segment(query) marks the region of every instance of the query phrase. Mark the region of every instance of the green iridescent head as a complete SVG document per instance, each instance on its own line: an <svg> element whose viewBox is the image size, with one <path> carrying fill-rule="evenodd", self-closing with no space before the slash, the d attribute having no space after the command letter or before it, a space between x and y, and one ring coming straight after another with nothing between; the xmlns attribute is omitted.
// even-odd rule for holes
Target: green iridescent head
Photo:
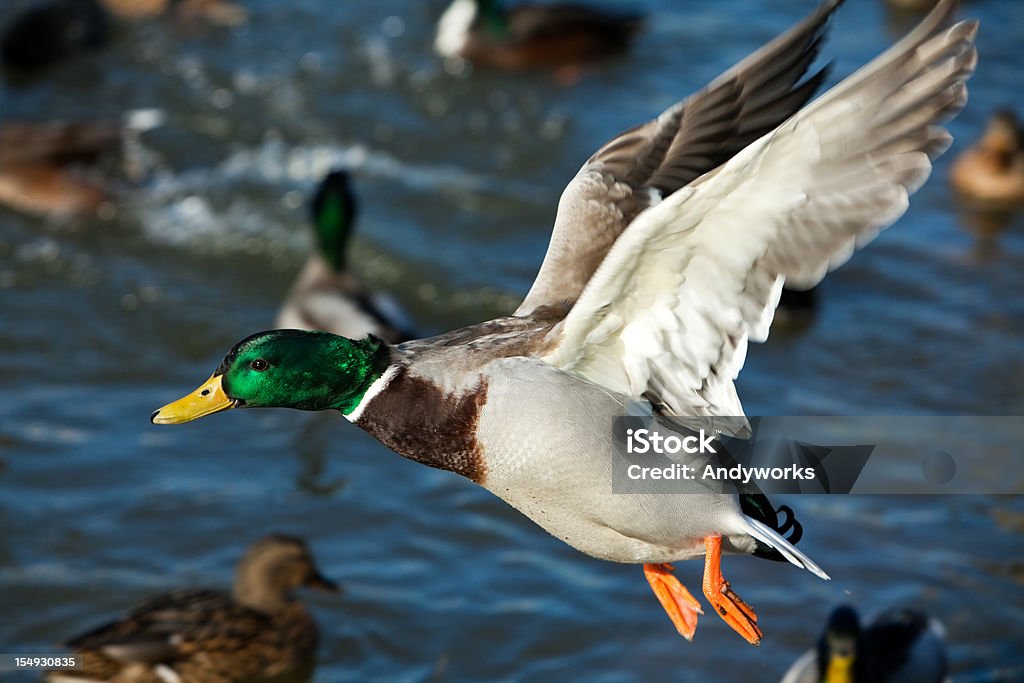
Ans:
<svg viewBox="0 0 1024 683"><path fill-rule="evenodd" d="M276 330L256 334L236 344L227 355L209 380L192 393L156 411L151 418L155 424L178 424L235 407L284 407L310 411L336 409L346 414L354 410L369 387L387 368L388 356L385 344L372 336L358 341L324 332L311 332L295 330Z"/></svg>
<svg viewBox="0 0 1024 683"><path fill-rule="evenodd" d="M356 203L349 184L348 174L340 170L336 170L327 175L321 183L312 201L312 219L319 251L334 270L341 270L344 266L348 247L356 214Z"/></svg>

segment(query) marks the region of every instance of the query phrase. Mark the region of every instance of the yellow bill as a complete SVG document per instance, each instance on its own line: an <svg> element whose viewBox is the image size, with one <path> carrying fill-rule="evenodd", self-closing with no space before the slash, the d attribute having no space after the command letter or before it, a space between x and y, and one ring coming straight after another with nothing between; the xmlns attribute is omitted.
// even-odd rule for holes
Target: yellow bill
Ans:
<svg viewBox="0 0 1024 683"><path fill-rule="evenodd" d="M179 424L194 420L207 415L233 408L237 405L237 401L228 397L225 393L222 386L222 376L215 374L193 392L155 411L151 417L151 422L155 424Z"/></svg>
<svg viewBox="0 0 1024 683"><path fill-rule="evenodd" d="M853 669L854 657L849 654L840 655L833 653L830 658L827 669L825 679L830 682L834 681L837 683L853 683Z"/></svg>

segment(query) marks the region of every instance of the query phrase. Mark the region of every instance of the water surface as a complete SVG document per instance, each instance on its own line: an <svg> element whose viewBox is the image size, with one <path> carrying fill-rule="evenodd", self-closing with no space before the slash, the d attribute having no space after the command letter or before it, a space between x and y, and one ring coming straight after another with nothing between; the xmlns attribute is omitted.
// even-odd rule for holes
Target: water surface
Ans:
<svg viewBox="0 0 1024 683"><path fill-rule="evenodd" d="M187 584L228 585L233 563L249 540L275 529L307 537L326 572L346 585L344 598L307 596L324 630L317 681L532 680L774 680L814 638L832 605L850 600L869 612L903 602L924 607L947 623L957 681L1020 680L1024 675L1024 566L1021 555L1024 504L1018 496L791 498L807 531L801 547L834 576L829 584L791 566L727 557L725 575L759 613L766 636L761 648L750 647L713 615L704 616L693 645L676 636L638 568L594 561L555 541L491 495L463 480L401 459L337 416L281 411L232 413L173 430L149 425L150 411L203 381L233 341L271 325L279 302L309 248L303 198L334 164L351 169L362 203L354 262L371 281L394 292L429 333L508 312L527 289L543 255L559 193L585 158L617 131L653 116L810 11L804 0L637 1L652 18L634 53L564 89L546 75L448 74L428 51L433 22L446 3L386 0L370 3L251 0L252 23L238 30L198 32L158 23L123 28L113 49L65 66L35 85L0 88L3 118L71 117L158 106L168 111L168 124L145 137L153 174L110 218L57 223L0 213L0 652L37 651L108 617L148 594ZM981 234L945 186L948 155L898 224L824 282L822 316L803 334L778 334L750 351L739 388L749 414L1020 414L1024 408L1024 216ZM1017 0L968 2L983 24L970 106L952 125L955 153L977 133L991 109L1020 97L1024 12ZM834 82L884 48L900 30L878 1L853 0L841 11L824 53L835 60ZM696 590L700 563L680 563L679 576Z"/></svg>

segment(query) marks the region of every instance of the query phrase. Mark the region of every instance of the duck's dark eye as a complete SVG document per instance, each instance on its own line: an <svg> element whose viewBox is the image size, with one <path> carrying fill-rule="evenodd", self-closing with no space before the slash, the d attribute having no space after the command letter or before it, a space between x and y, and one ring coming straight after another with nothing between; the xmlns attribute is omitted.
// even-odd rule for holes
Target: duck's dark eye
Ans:
<svg viewBox="0 0 1024 683"><path fill-rule="evenodd" d="M269 368L269 363L263 359L255 359L250 363L250 367L254 370L260 372L264 371Z"/></svg>

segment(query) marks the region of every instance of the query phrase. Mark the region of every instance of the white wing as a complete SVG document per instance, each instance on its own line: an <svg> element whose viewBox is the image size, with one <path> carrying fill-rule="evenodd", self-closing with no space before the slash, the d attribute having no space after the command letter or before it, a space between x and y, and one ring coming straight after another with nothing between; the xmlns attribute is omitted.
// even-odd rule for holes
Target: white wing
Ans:
<svg viewBox="0 0 1024 683"><path fill-rule="evenodd" d="M829 20L842 0L827 0L813 13L712 81L708 86L666 110L658 118L625 131L604 145L588 160L562 193L547 253L538 275L515 315L525 316L542 306L575 302L621 232L639 213L723 163L797 112L813 96L827 75L827 67L805 78L808 69L820 50Z"/></svg>
<svg viewBox="0 0 1024 683"><path fill-rule="evenodd" d="M932 159L948 147L950 135L936 124L959 110L966 101L965 82L975 67L975 22L963 22L942 31L955 10L955 2L944 0L910 35L722 166L640 214L614 244L565 320L552 333L553 347L543 360L614 390L655 401L669 414L735 416L744 414L732 383L744 361L748 339L765 340L784 279L809 287L905 212L909 196L929 176Z"/></svg>

